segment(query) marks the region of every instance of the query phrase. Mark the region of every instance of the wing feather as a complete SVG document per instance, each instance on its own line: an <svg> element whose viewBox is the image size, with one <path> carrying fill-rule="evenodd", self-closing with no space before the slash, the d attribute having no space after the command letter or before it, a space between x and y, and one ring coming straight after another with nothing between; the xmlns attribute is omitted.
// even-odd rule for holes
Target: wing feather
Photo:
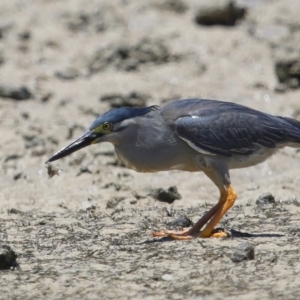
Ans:
<svg viewBox="0 0 300 300"><path fill-rule="evenodd" d="M249 155L261 147L274 148L279 143L284 143L288 141L288 132L291 126L277 121L275 117L264 114L256 114L258 115L238 112L224 111L217 115L213 112L211 116L204 116L198 115L198 119L191 116L186 116L179 118L175 121L175 125L176 131L179 137L186 141L196 149L213 154L217 154L227 156L231 156L235 154Z"/></svg>

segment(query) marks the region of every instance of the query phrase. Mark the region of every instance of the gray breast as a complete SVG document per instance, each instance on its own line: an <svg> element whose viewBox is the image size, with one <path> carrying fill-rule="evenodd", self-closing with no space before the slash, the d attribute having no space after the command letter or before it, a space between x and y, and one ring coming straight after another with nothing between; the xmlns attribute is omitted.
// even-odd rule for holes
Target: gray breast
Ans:
<svg viewBox="0 0 300 300"><path fill-rule="evenodd" d="M116 153L122 162L129 168L139 172L154 172L170 170L174 169L189 170L195 169L195 164L194 157L199 154L192 149L174 133L168 125L164 123L160 116L148 117L150 118L136 119L136 126L134 135L130 132L130 138L124 139L119 145L115 146Z"/></svg>

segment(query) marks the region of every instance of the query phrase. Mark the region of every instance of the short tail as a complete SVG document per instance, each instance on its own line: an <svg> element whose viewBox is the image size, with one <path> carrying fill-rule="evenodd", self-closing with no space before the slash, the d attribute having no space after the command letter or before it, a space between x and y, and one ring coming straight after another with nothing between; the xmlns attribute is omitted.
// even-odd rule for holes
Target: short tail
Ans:
<svg viewBox="0 0 300 300"><path fill-rule="evenodd" d="M280 119L290 126L290 127L288 130L289 136L292 141L298 143L300 143L300 121L297 120L292 118L279 116L277 117Z"/></svg>
<svg viewBox="0 0 300 300"><path fill-rule="evenodd" d="M282 116L278 117L279 118L286 121L287 122L300 130L300 121L297 120L292 118L286 117L280 117Z"/></svg>

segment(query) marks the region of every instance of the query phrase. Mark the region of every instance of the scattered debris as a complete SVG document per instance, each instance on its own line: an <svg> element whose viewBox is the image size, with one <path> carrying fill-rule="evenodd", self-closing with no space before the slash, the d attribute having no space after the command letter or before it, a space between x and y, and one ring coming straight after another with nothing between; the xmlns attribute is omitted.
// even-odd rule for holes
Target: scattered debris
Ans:
<svg viewBox="0 0 300 300"><path fill-rule="evenodd" d="M4 65L5 60L5 56L4 53L2 49L0 49L0 67L3 63Z"/></svg>
<svg viewBox="0 0 300 300"><path fill-rule="evenodd" d="M25 213L21 211L14 208L10 208L12 209L8 209L7 212L9 214L15 214L24 215Z"/></svg>
<svg viewBox="0 0 300 300"><path fill-rule="evenodd" d="M299 59L295 59L283 58L285 59L280 59L275 62L275 71L278 78L280 84L278 88L277 86L277 91L284 91L288 88L293 89L299 88L300 86L300 57Z"/></svg>
<svg viewBox="0 0 300 300"><path fill-rule="evenodd" d="M102 187L106 189L107 188L113 187L115 190L116 191L120 191L122 189L122 185L118 183L114 182L111 182L106 184Z"/></svg>
<svg viewBox="0 0 300 300"><path fill-rule="evenodd" d="M27 41L30 40L31 36L31 32L28 30L24 30L18 34L19 39L23 41Z"/></svg>
<svg viewBox="0 0 300 300"><path fill-rule="evenodd" d="M18 173L14 174L13 178L14 180L18 180L22 178L26 178L26 175L22 173L24 172L16 172Z"/></svg>
<svg viewBox="0 0 300 300"><path fill-rule="evenodd" d="M69 67L62 71L56 71L55 74L56 77L63 80L72 80L78 77L79 77L79 73L76 69L72 67Z"/></svg>
<svg viewBox="0 0 300 300"><path fill-rule="evenodd" d="M101 96L100 100L106 102L108 102L112 108L116 108L125 106L132 107L142 107L146 106L147 102L146 102L149 97L148 95L134 91L126 95L124 95L117 93L108 94Z"/></svg>
<svg viewBox="0 0 300 300"><path fill-rule="evenodd" d="M1 23L0 26L0 39L5 38L11 30L12 29L14 28L14 23L12 22L4 22L6 23Z"/></svg>
<svg viewBox="0 0 300 300"><path fill-rule="evenodd" d="M68 29L74 32L85 30L88 26L91 20L89 19L91 19L89 15L84 13L78 13L80 14L69 16L70 20L67 23L67 25Z"/></svg>
<svg viewBox="0 0 300 300"><path fill-rule="evenodd" d="M16 263L17 256L15 252L9 246L5 245L1 245L0 248L0 270L15 269L15 268L20 269L20 268L17 262Z"/></svg>
<svg viewBox="0 0 300 300"><path fill-rule="evenodd" d="M256 205L260 205L275 204L275 198L271 193L267 192L262 194L261 194L256 201Z"/></svg>
<svg viewBox="0 0 300 300"><path fill-rule="evenodd" d="M230 258L231 258L232 261L236 263L246 260L254 260L254 246L251 245L251 244L244 242L242 242L232 254Z"/></svg>
<svg viewBox="0 0 300 300"><path fill-rule="evenodd" d="M5 158L4 162L7 162L11 160L17 160L21 158L22 158L22 156L18 154L11 154L9 155Z"/></svg>
<svg viewBox="0 0 300 300"><path fill-rule="evenodd" d="M176 186L171 186L166 190L162 188L154 189L150 192L150 196L162 202L166 202L170 204L174 202L175 200L179 200L181 199L181 195L179 194Z"/></svg>
<svg viewBox="0 0 300 300"><path fill-rule="evenodd" d="M137 43L138 44L132 45L121 43L118 45L112 45L101 49L97 51L91 59L88 65L89 71L92 74L97 72L102 71L111 66L119 70L128 71L133 71L138 69L140 65L145 64L161 64L166 63L170 61L179 60L179 57L170 53L168 48L163 42L159 40L155 40L147 38L144 38Z"/></svg>
<svg viewBox="0 0 300 300"><path fill-rule="evenodd" d="M196 15L195 20L197 24L207 26L217 25L230 26L234 26L237 20L243 19L246 15L247 9L244 7L237 6L234 1L215 1L208 6L204 6L200 8Z"/></svg>
<svg viewBox="0 0 300 300"><path fill-rule="evenodd" d="M110 10L109 7L103 7L101 4L101 7L97 9L97 8L90 11L70 13L63 16L67 28L74 33L85 32L102 32L109 28L110 29L120 26L124 25L124 19L116 14L114 10Z"/></svg>
<svg viewBox="0 0 300 300"><path fill-rule="evenodd" d="M113 197L107 201L106 209L107 208L111 208L110 209L114 208L121 202L126 198L124 197L119 197L115 196L117 197Z"/></svg>
<svg viewBox="0 0 300 300"><path fill-rule="evenodd" d="M167 224L167 228L170 229L176 227L184 228L186 227L190 227L194 225L194 223L186 216L179 216L178 218L168 223Z"/></svg>
<svg viewBox="0 0 300 300"><path fill-rule="evenodd" d="M92 173L88 167L89 166L81 166L80 169L79 173L75 176L79 176L84 173L92 174Z"/></svg>
<svg viewBox="0 0 300 300"><path fill-rule="evenodd" d="M27 149L39 146L45 146L45 139L41 137L37 135L39 134L25 134L24 133L23 138L25 142L25 148Z"/></svg>
<svg viewBox="0 0 300 300"><path fill-rule="evenodd" d="M181 0L165 0L163 1L159 0L157 4L154 4L158 9L163 10L164 10L176 13L185 13L188 8L185 2Z"/></svg>
<svg viewBox="0 0 300 300"><path fill-rule="evenodd" d="M0 88L0 97L6 98L10 98L16 100L26 100L32 98L33 96L27 87L23 86L18 87L5 85L1 85Z"/></svg>
<svg viewBox="0 0 300 300"><path fill-rule="evenodd" d="M53 97L53 93L49 92L48 92L41 94L39 97L40 101L43 102L47 102Z"/></svg>

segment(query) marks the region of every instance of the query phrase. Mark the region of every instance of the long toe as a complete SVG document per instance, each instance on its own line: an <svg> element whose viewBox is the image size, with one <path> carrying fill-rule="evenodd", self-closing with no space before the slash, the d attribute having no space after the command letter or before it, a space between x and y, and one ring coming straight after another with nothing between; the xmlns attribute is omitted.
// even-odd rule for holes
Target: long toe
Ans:
<svg viewBox="0 0 300 300"><path fill-rule="evenodd" d="M220 231L218 232L214 232L212 233L208 236L202 235L202 232L194 234L192 234L188 232L184 232L181 234L168 234L167 237L168 237L175 240L190 240L196 238L225 238L230 237L230 233L224 231Z"/></svg>
<svg viewBox="0 0 300 300"><path fill-rule="evenodd" d="M188 235L180 234L182 235L173 234L169 234L168 237L175 240L190 240L195 238L197 236Z"/></svg>
<svg viewBox="0 0 300 300"><path fill-rule="evenodd" d="M183 231L179 231L165 230L158 232L152 232L152 236L155 237L167 237L176 240L190 240L196 238L226 238L231 236L231 234L230 233L218 228L218 229L213 230L210 234L204 231L194 233L191 229Z"/></svg>
<svg viewBox="0 0 300 300"><path fill-rule="evenodd" d="M167 237L168 235L167 231L165 229L164 231L156 232L152 232L152 236L155 237Z"/></svg>
<svg viewBox="0 0 300 300"><path fill-rule="evenodd" d="M152 236L155 237L170 237L174 235L175 236L189 236L190 234L190 230L181 231L167 230L163 230L159 232L152 232Z"/></svg>

